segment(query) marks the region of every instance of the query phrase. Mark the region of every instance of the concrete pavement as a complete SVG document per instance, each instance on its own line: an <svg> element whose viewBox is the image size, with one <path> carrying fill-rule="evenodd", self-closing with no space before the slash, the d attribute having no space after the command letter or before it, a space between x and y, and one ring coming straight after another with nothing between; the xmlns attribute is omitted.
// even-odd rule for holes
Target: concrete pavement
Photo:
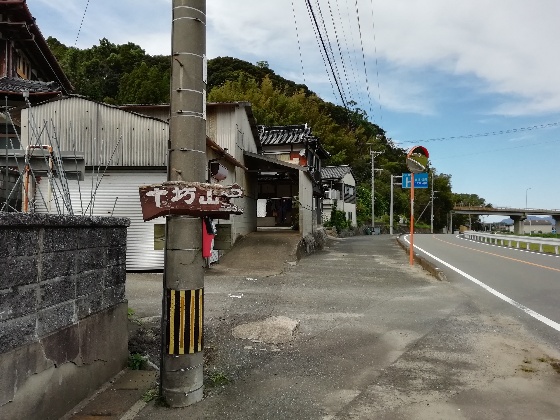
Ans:
<svg viewBox="0 0 560 420"><path fill-rule="evenodd" d="M150 403L145 407L139 407L126 418L155 419L472 419L558 418L560 407L557 397L560 375L554 369L554 361L560 358L558 351L541 343L514 318L485 312L485 308L450 283L436 279L417 266L409 267L407 256L392 237L383 235L356 237L333 240L327 249L302 259L296 264L285 257L284 271L252 269L229 271L225 265L205 278L205 308L206 397L201 403L181 409L169 409ZM139 276L127 282L129 304L141 317L159 316L161 279L156 276ZM149 305L142 290L148 290L156 304ZM264 266L274 253L260 254ZM283 329L283 334L274 336L268 328Z"/></svg>

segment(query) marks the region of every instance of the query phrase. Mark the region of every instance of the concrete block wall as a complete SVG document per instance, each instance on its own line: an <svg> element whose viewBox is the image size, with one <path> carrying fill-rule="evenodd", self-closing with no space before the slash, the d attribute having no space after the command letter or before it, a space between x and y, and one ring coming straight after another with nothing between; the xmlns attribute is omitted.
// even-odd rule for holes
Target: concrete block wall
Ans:
<svg viewBox="0 0 560 420"><path fill-rule="evenodd" d="M0 380L0 418L58 418L124 367L127 359L127 307L125 299L126 261L126 230L129 220L105 217L59 216L40 214L0 213L0 369L6 373Z"/></svg>

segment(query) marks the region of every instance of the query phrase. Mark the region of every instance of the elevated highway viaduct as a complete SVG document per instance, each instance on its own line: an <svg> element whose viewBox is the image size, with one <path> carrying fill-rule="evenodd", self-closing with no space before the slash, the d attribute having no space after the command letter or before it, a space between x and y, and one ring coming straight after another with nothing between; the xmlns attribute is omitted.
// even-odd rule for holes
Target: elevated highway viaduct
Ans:
<svg viewBox="0 0 560 420"><path fill-rule="evenodd" d="M454 213L457 214L484 215L502 215L510 217L514 222L514 233L519 235L523 234L523 222L527 217L529 215L549 215L553 217L555 224L556 232L558 232L560 228L560 209L549 210L545 209L511 208L497 207L468 206L455 206L451 212L451 218Z"/></svg>

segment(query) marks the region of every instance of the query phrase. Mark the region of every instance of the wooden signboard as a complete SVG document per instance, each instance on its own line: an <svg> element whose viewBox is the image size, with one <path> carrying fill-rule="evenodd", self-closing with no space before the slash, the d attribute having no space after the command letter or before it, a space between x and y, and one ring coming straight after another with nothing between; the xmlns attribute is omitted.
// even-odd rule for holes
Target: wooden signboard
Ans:
<svg viewBox="0 0 560 420"><path fill-rule="evenodd" d="M139 187L140 199L144 222L165 215L186 215L198 217L207 216L214 218L228 219L231 214L242 214L243 210L229 202L231 198L238 198L243 196L243 189L238 185L224 186L217 184L212 184L192 182L170 181L160 184L143 186Z"/></svg>

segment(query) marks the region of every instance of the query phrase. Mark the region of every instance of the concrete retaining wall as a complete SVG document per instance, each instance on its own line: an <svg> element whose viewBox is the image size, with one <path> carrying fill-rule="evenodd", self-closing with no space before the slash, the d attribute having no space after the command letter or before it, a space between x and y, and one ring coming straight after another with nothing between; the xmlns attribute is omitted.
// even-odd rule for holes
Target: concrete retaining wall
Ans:
<svg viewBox="0 0 560 420"><path fill-rule="evenodd" d="M128 219L101 217L83 217L0 213L0 373L0 419L30 418L57 419L115 375L127 364L127 305L125 299L126 259L126 230Z"/></svg>

